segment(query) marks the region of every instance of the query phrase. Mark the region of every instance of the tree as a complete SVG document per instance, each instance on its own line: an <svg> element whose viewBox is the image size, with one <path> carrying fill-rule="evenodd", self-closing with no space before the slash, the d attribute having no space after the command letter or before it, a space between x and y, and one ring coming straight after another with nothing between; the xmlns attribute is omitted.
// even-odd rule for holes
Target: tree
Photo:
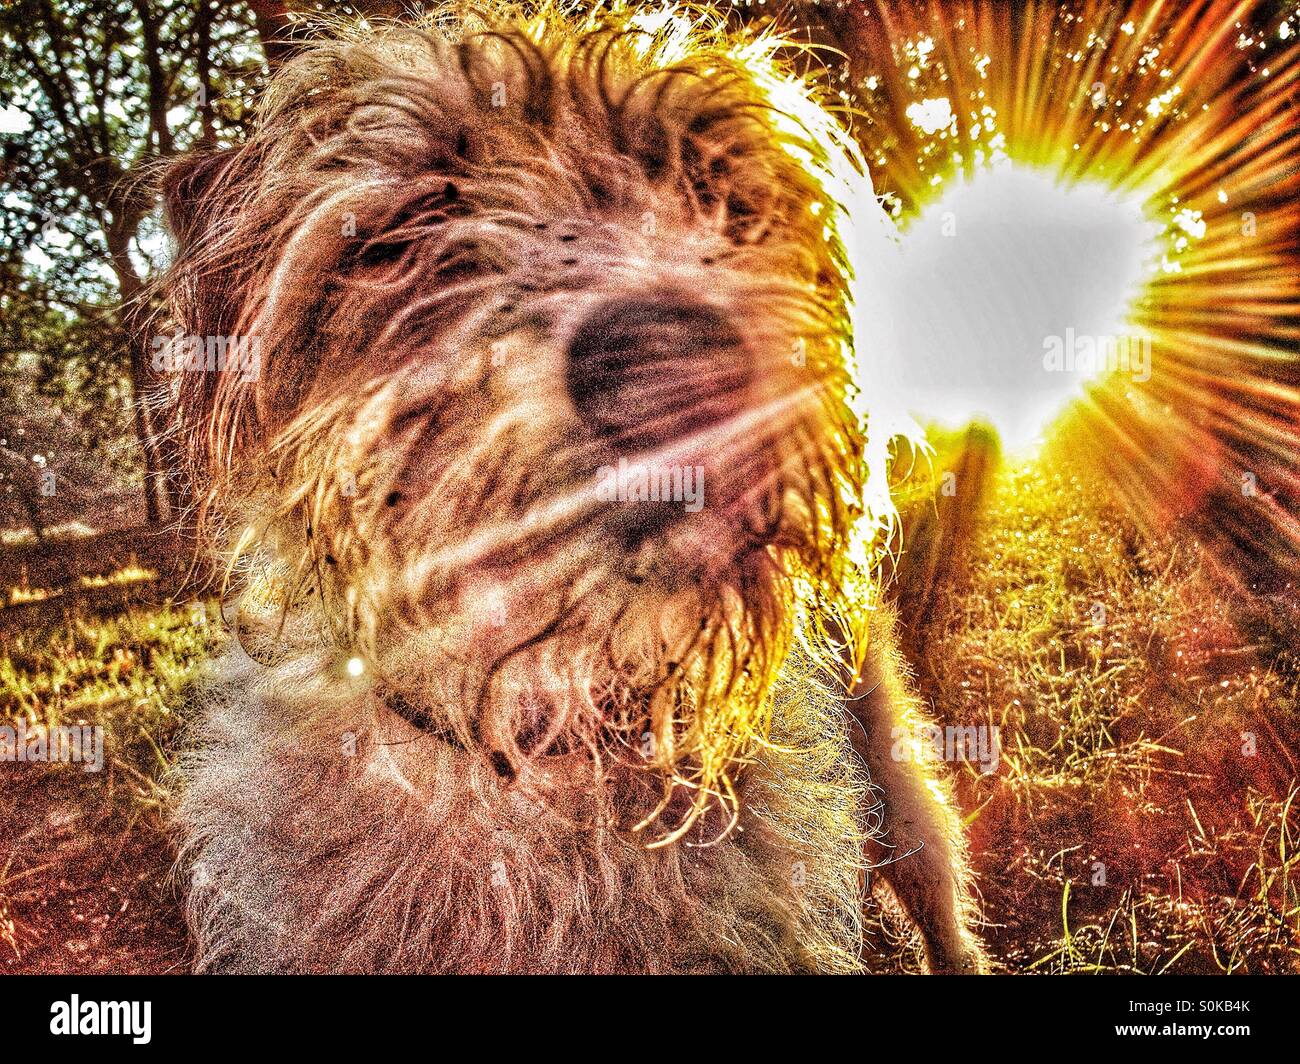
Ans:
<svg viewBox="0 0 1300 1064"><path fill-rule="evenodd" d="M0 104L4 109L0 209L0 229L7 249L0 299L15 300L17 290L35 279L50 309L74 320L97 321L120 342L110 345L120 363L95 365L97 372L122 375L130 382L133 427L143 459L148 520L160 520L163 494L177 512L176 479L160 475L175 462L171 443L141 400L151 388L149 283L163 249L153 179L162 160L190 147L234 138L246 122L253 93L266 74L252 15L244 5L200 0L16 0L0 12Z"/></svg>
<svg viewBox="0 0 1300 1064"><path fill-rule="evenodd" d="M0 299L0 527L26 525L41 539L46 528L73 515L83 503L105 494L118 495L128 486L137 467L131 447L130 402L125 378L112 368L121 364L126 341L116 328L111 306L97 315L74 316L55 308L41 285L29 279L16 284L11 277Z"/></svg>
<svg viewBox="0 0 1300 1064"><path fill-rule="evenodd" d="M142 458L147 518L152 523L184 509L175 446L144 402L154 385L150 363L151 284L165 247L157 205L157 175L168 158L195 147L213 147L237 140L251 119L253 99L269 73L312 28L292 13L399 14L403 0L374 0L349 5L248 0L10 0L0 11L0 238L0 305L39 293L55 316L44 324L88 322L114 336L110 359L96 358L92 375L128 380L132 424ZM9 359L10 391L17 387L13 359ZM7 343L21 341L10 329Z"/></svg>

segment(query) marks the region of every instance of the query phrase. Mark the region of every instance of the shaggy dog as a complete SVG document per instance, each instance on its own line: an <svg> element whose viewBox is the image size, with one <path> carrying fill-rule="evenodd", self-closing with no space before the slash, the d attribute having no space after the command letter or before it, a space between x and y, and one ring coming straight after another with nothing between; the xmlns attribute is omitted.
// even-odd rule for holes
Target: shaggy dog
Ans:
<svg viewBox="0 0 1300 1064"><path fill-rule="evenodd" d="M166 287L175 338L200 352L169 361L176 428L205 490L204 518L242 595L230 613L239 637L207 683L178 815L200 971L858 972L869 867L877 868L922 934L931 971L978 970L958 824L923 766L890 756L897 729L920 721L898 675L883 610L868 611L849 546L864 494L863 426L850 409L848 274L828 176L839 163L780 107L779 97L810 99L766 48L719 28L496 6L486 14L336 30L276 73L247 144L183 161L168 175L166 213L179 250ZM209 359L214 336L259 356Z"/></svg>

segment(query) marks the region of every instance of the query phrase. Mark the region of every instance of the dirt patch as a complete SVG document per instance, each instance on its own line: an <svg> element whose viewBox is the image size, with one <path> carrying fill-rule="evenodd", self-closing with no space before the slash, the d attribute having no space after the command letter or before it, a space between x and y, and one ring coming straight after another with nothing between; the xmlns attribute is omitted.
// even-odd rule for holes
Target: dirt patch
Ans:
<svg viewBox="0 0 1300 1064"><path fill-rule="evenodd" d="M0 823L7 827L0 845L0 973L155 974L184 972L189 968L188 944L176 889L167 881L174 854L155 817L145 813L126 817L112 806L108 773L83 773L76 766L0 765Z"/></svg>

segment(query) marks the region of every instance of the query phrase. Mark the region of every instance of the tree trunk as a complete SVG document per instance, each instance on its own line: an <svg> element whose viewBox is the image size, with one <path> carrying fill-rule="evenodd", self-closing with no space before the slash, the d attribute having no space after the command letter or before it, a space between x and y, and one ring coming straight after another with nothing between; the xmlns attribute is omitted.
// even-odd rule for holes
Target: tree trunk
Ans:
<svg viewBox="0 0 1300 1064"><path fill-rule="evenodd" d="M131 264L128 251L130 227L106 226L106 235L111 260L121 297L117 313L122 332L127 340L132 391L132 411L133 425L144 462L144 496L147 523L158 525L163 518L163 510L159 503L160 483L163 473L157 445L157 435L147 400L151 383L148 355L149 343L149 315L145 300L145 286Z"/></svg>
<svg viewBox="0 0 1300 1064"><path fill-rule="evenodd" d="M148 384L143 356L144 336L137 337L135 330L139 325L129 321L134 315L128 315L126 323L129 335L133 425L141 450L144 462L144 490L147 522L151 525L159 525L162 516L158 495L158 481L162 476L152 421L143 396L147 395Z"/></svg>
<svg viewBox="0 0 1300 1064"><path fill-rule="evenodd" d="M247 0L248 8L253 12L255 24L269 67L273 70L291 54L293 46L289 36L291 28L288 5L280 0Z"/></svg>

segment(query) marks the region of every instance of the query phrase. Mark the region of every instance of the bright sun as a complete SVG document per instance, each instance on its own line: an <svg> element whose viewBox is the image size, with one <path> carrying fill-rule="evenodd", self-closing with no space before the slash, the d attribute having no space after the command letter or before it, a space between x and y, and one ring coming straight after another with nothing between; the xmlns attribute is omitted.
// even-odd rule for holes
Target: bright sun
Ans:
<svg viewBox="0 0 1300 1064"><path fill-rule="evenodd" d="M1145 216L1139 200L1123 197L1099 182L1062 184L1046 172L1003 163L949 189L916 217L903 234L900 272L886 282L895 341L881 356L897 363L883 369L882 377L896 393L890 400L922 421L958 427L978 418L994 424L1008 452L1026 451L1088 381L1113 371L1129 373L1139 382L1150 375L1150 343L1139 336L1128 320L1153 265L1160 228Z"/></svg>

